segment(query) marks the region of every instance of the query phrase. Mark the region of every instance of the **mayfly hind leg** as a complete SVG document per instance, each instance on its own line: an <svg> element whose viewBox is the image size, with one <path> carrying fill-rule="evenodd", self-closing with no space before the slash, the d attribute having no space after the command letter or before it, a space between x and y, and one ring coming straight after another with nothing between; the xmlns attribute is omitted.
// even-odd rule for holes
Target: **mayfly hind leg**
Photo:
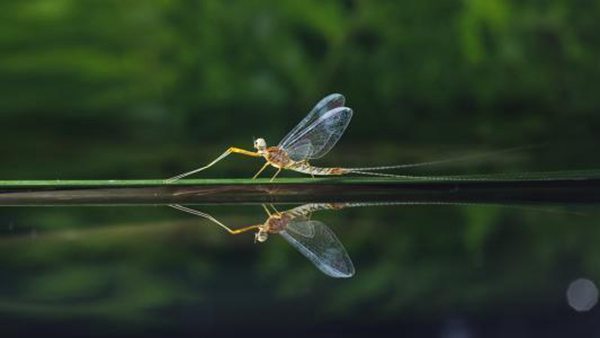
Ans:
<svg viewBox="0 0 600 338"><path fill-rule="evenodd" d="M252 177L252 179L256 179L270 164L268 161L267 163L265 163L261 169Z"/></svg>
<svg viewBox="0 0 600 338"><path fill-rule="evenodd" d="M270 182L273 182L276 177L277 177L280 172L281 172L282 168L278 168L277 172L276 172L270 180Z"/></svg>
<svg viewBox="0 0 600 338"><path fill-rule="evenodd" d="M310 175L312 179L316 178L313 172L311 170ZM310 167L310 165L307 160L305 160L303 161L305 165Z"/></svg>
<svg viewBox="0 0 600 338"><path fill-rule="evenodd" d="M204 218L218 225L230 233L230 234L235 235L246 232L250 230L256 229L260 226L256 225L248 226L243 228L237 229L232 229L222 223L216 219L212 216L195 209L190 208L177 204L170 204L169 207Z"/></svg>
<svg viewBox="0 0 600 338"><path fill-rule="evenodd" d="M226 157L233 153L237 153L243 155L254 157L261 157L261 155L257 152L248 151L240 148L234 147L230 147L222 154L214 160L205 166L173 177L169 178L164 181L167 183L171 183L176 181L182 178L196 173L202 171L211 167Z"/></svg>

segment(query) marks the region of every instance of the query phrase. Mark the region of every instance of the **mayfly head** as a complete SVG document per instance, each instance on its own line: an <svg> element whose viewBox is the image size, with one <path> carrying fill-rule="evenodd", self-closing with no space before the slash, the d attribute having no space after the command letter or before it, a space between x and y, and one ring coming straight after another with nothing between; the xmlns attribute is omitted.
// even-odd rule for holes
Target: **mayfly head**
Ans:
<svg viewBox="0 0 600 338"><path fill-rule="evenodd" d="M263 138L259 138L255 140L254 141L254 147L257 151L262 152L263 152L266 150L267 146L266 142Z"/></svg>

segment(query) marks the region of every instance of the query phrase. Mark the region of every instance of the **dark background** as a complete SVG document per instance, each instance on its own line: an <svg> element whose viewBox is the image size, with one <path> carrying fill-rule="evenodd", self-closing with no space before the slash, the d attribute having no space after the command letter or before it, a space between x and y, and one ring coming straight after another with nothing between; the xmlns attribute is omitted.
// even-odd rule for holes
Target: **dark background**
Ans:
<svg viewBox="0 0 600 338"><path fill-rule="evenodd" d="M598 169L600 62L600 3L595 1L518 1L496 0L433 1L346 1L44 0L16 1L0 0L0 179L126 179L165 178L202 165L232 145L250 149L253 137L263 137L273 145L324 96L335 91L344 94L356 115L337 147L317 164L359 166L425 161L532 144L538 148L495 156L486 161L443 168L422 168L412 174ZM598 334L595 312L577 313L566 304L565 289L574 278L600 278L598 215L592 208L575 217L573 206L555 206L539 211L500 207L456 206L365 208L324 213L324 218L346 246L358 270L353 280L330 280L278 238L255 247L250 236L231 239L216 228L163 207L0 208L0 333L7 337L21 333L63 336L150 335L310 334L316 336L391 334L438 336L474 336ZM232 158L197 177L251 177L261 164L253 159ZM203 208L229 224L246 225L263 220L259 206Z"/></svg>

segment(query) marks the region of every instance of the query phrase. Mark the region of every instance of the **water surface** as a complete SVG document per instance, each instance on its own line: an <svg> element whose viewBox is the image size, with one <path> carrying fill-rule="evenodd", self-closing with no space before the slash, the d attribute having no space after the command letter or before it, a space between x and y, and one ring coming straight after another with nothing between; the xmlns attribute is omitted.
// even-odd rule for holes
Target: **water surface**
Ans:
<svg viewBox="0 0 600 338"><path fill-rule="evenodd" d="M356 268L356 275L347 279L334 279L323 274L279 236L272 236L264 243L254 243L252 234L233 236L209 221L162 206L119 206L5 207L0 210L0 275L0 310L4 332L8 335L43 330L50 336L104 335L131 336L176 336L282 334L292 331L298 335L333 336L395 335L400 332L407 336L494 336L542 334L549 337L598 332L596 283L600 280L599 213L596 204L555 203L547 204L448 202L396 200L394 204L316 211L311 217L328 225L344 245ZM207 212L233 228L265 222L266 214L259 204L195 204L194 208ZM299 205L287 203L274 205L280 211Z"/></svg>

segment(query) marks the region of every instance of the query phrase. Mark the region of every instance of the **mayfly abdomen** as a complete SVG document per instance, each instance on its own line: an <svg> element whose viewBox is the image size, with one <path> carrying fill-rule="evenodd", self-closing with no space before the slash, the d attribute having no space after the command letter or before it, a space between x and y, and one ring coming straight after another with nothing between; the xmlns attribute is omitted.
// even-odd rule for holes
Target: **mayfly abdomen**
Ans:
<svg viewBox="0 0 600 338"><path fill-rule="evenodd" d="M344 168L332 167L318 167L312 166L307 163L296 163L288 168L290 169L299 172L312 175L319 176L344 175L350 172Z"/></svg>

